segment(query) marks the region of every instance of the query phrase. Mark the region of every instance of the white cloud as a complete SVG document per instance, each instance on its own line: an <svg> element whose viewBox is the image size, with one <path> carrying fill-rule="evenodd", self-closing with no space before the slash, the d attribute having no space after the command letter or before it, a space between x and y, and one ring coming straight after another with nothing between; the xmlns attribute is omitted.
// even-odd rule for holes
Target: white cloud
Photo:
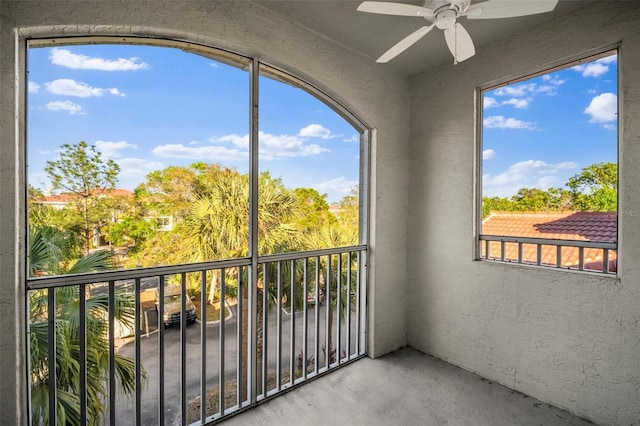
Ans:
<svg viewBox="0 0 640 426"><path fill-rule="evenodd" d="M213 68L218 68L219 65L217 63L213 62L212 61L209 65Z"/></svg>
<svg viewBox="0 0 640 426"><path fill-rule="evenodd" d="M313 187L321 193L327 192L328 193L338 193L343 196L351 193L352 189L358 185L358 181L350 181L343 177L336 178L313 185Z"/></svg>
<svg viewBox="0 0 640 426"><path fill-rule="evenodd" d="M128 148L135 149L137 148L137 145L129 143L125 141L111 142L113 141L102 141L100 140L95 142L95 146L102 154L106 158L117 158L121 157L120 151Z"/></svg>
<svg viewBox="0 0 640 426"><path fill-rule="evenodd" d="M319 124L311 124L299 130L298 136L306 138L313 137L315 138L328 139L339 137L341 135L333 135L330 130L326 128Z"/></svg>
<svg viewBox="0 0 640 426"><path fill-rule="evenodd" d="M216 146L199 146L201 147L185 146L182 144L169 144L157 146L151 152L159 157L168 158L175 158L206 161L236 161L248 158L248 153L246 150L232 149L226 147Z"/></svg>
<svg viewBox="0 0 640 426"><path fill-rule="evenodd" d="M492 149L488 149L483 151L483 160L487 160L494 159L496 155L496 151Z"/></svg>
<svg viewBox="0 0 640 426"><path fill-rule="evenodd" d="M29 81L28 84L28 92L36 94L39 93L40 85L32 81Z"/></svg>
<svg viewBox="0 0 640 426"><path fill-rule="evenodd" d="M94 88L83 82L77 82L71 79L58 79L51 82L44 83L46 88L51 94L80 97L102 96L106 92L116 95L125 96L116 88L105 89L101 88Z"/></svg>
<svg viewBox="0 0 640 426"><path fill-rule="evenodd" d="M524 187L546 189L552 186L561 186L564 180L556 176L563 171L578 168L577 164L573 162L565 162L554 164L550 164L540 160L528 160L513 164L504 172L494 176L487 174L483 175L483 196L493 196L508 197L514 195L520 189Z"/></svg>
<svg viewBox="0 0 640 426"><path fill-rule="evenodd" d="M303 157L317 155L331 150L315 144L307 144L304 139L298 136L288 135L275 135L260 131L259 134L259 148L260 157L265 160L272 160L279 157ZM240 136L236 134L232 134L216 138L209 138L210 141L217 144L230 144L237 148L241 148L244 155L248 155L249 139L249 135Z"/></svg>
<svg viewBox="0 0 640 426"><path fill-rule="evenodd" d="M505 96L520 97L524 96L528 93L535 91L536 84L532 83L527 84L512 85L499 88L494 92L496 96Z"/></svg>
<svg viewBox="0 0 640 426"><path fill-rule="evenodd" d="M73 53L66 49L56 48L51 50L50 59L53 64L62 66L73 69L111 71L123 71L147 69L149 64L141 62L139 58L134 57L126 59L120 58L113 60L87 56Z"/></svg>
<svg viewBox="0 0 640 426"><path fill-rule="evenodd" d="M73 115L81 113L82 109L81 106L70 101L54 101L46 104L46 108L53 111L66 111Z"/></svg>
<svg viewBox="0 0 640 426"><path fill-rule="evenodd" d="M589 106L583 111L591 117L589 122L594 123L608 123L616 120L617 112L617 96L612 93L603 93L596 96L591 100Z"/></svg>
<svg viewBox="0 0 640 426"><path fill-rule="evenodd" d="M531 99L519 98L511 98L502 102L503 105L511 105L518 109L524 109L528 108Z"/></svg>
<svg viewBox="0 0 640 426"><path fill-rule="evenodd" d="M605 74L609 71L609 64L615 63L617 60L617 55L612 55L607 57L599 59L595 61L590 63L577 65L571 68L573 70L581 73L583 77L592 77L596 78L601 76Z"/></svg>
<svg viewBox="0 0 640 426"><path fill-rule="evenodd" d="M486 109L492 108L494 107L498 107L499 105L495 98L489 96L485 96L483 102L483 108Z"/></svg>
<svg viewBox="0 0 640 426"><path fill-rule="evenodd" d="M149 173L156 170L162 170L167 166L161 162L137 158L118 158L117 163L120 167L119 177L124 178L135 178L134 181L141 181Z"/></svg>
<svg viewBox="0 0 640 426"><path fill-rule="evenodd" d="M359 143L360 141L360 136L359 134L355 134L350 137L351 138L346 139L343 139L343 142L348 143Z"/></svg>
<svg viewBox="0 0 640 426"><path fill-rule="evenodd" d="M523 121L513 118L506 118L503 116L492 116L484 119L483 124L485 128L515 129L536 130L537 128L535 122L527 122Z"/></svg>

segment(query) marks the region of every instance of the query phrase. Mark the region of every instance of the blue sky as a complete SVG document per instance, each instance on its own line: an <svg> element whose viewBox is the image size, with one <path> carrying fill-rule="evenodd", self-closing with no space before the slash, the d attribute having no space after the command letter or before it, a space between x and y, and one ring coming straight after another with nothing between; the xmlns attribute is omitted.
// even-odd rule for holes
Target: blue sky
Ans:
<svg viewBox="0 0 640 426"><path fill-rule="evenodd" d="M585 167L597 162L617 162L617 55L611 55L600 59L492 90L483 92L483 196L512 196L522 187L547 189L551 187L563 187L569 178L578 173Z"/></svg>
<svg viewBox="0 0 640 426"><path fill-rule="evenodd" d="M248 172L249 92L249 75L246 71L194 54L171 48L124 45L88 45L28 49L28 118L27 122L28 176L31 185L46 190L50 186L44 170L47 161L58 159L61 144L75 144L82 140L97 146L105 158L111 158L121 166L118 187L132 189L144 180L147 173L173 165L188 165L197 161L215 162ZM330 108L304 91L265 77L260 77L260 168L283 180L288 187L312 187L328 195L328 202L337 202L358 184L359 164L358 132Z"/></svg>

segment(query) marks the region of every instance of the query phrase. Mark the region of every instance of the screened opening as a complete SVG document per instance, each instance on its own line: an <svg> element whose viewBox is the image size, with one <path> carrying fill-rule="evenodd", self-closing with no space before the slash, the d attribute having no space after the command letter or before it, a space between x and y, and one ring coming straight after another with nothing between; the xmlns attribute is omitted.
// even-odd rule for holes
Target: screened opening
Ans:
<svg viewBox="0 0 640 426"><path fill-rule="evenodd" d="M481 211L478 255L480 259L584 271L615 273L617 269L618 159L618 101L617 50L604 53L482 91L481 170Z"/></svg>

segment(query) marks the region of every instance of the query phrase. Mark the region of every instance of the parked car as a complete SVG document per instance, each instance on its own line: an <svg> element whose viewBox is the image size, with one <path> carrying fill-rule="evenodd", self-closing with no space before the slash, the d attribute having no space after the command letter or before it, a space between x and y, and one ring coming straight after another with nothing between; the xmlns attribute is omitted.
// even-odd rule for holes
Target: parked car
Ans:
<svg viewBox="0 0 640 426"><path fill-rule="evenodd" d="M179 288L166 288L164 295L164 311L163 320L164 326L168 327L168 326L180 324L181 318L181 292ZM186 304L186 318L187 324L193 324L196 320L196 308L191 299L187 297ZM158 303L159 297L158 294L156 296L156 306ZM156 293L158 293L157 288Z"/></svg>

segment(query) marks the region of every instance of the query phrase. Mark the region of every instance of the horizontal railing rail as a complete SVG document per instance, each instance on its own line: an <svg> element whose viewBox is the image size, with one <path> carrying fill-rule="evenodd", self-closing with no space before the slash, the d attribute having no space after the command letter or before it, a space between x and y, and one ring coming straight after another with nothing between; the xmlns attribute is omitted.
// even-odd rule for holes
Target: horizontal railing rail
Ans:
<svg viewBox="0 0 640 426"><path fill-rule="evenodd" d="M97 417L105 424L136 423L204 425L212 423L314 377L366 355L366 245L301 252L281 253L258 257L257 270L250 274L251 258L246 258L85 274L30 278L27 282L28 322L31 385L30 400L33 423L55 423L77 417L79 424L94 423ZM257 346L249 346L249 324L257 324ZM250 368L252 350L257 351L257 370ZM249 287L257 288L256 299L250 300Z"/></svg>
<svg viewBox="0 0 640 426"><path fill-rule="evenodd" d="M595 241L573 240L505 236L480 234L479 239L479 260L485 260L559 268L602 273L615 275L616 271L610 271L611 252L616 253L618 244L614 241ZM601 258L590 263L601 264L601 268L586 268L585 257L585 249L592 249L601 250L602 254ZM577 264L563 265L563 248L572 249L578 249ZM535 260L525 259L523 253L524 245L532 245L536 247L536 253ZM555 247L556 252L553 261L543 261L543 250L544 246ZM517 256L506 256L507 244L517 244ZM491 242L499 243L499 249L491 251ZM492 254L498 251L498 255Z"/></svg>

